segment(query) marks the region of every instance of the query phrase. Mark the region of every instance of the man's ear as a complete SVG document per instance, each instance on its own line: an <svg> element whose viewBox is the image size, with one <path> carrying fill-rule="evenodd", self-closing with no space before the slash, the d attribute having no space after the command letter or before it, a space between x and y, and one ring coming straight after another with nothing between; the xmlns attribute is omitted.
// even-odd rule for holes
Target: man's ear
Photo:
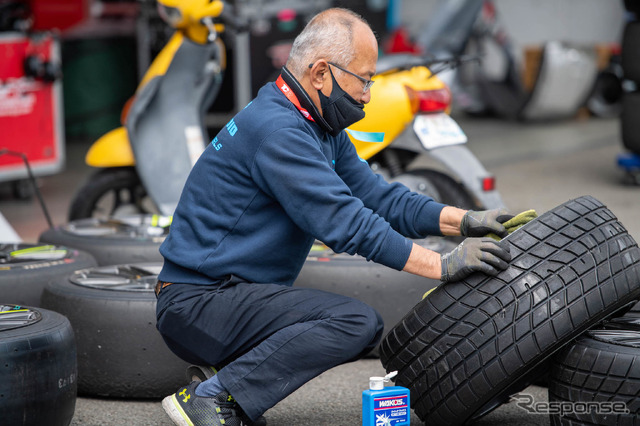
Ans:
<svg viewBox="0 0 640 426"><path fill-rule="evenodd" d="M327 76L329 75L329 64L324 60L321 59L310 65L310 81L313 87L317 90L321 90L326 83Z"/></svg>

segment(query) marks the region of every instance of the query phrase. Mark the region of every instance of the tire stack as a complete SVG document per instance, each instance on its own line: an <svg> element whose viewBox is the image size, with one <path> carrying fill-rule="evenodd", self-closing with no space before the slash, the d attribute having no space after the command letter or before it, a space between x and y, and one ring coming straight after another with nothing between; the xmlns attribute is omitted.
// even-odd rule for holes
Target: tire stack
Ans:
<svg viewBox="0 0 640 426"><path fill-rule="evenodd" d="M478 273L458 282L442 284L414 307L383 339L380 350L382 364L388 372L397 370L396 384L411 389L411 406L422 421L429 425L454 425L470 423L504 403L545 374L549 373L549 404L545 407L553 425L636 425L640 420L640 316L635 305L640 297L640 249L613 213L593 197L585 196L565 203L540 216L506 237L512 256L510 267L494 278Z"/></svg>
<svg viewBox="0 0 640 426"><path fill-rule="evenodd" d="M57 245L0 243L0 410L2 417L0 423L14 425L69 425L74 414L77 390L77 364L75 339L69 320L58 313L41 308L41 297L45 287L52 280L67 276L75 270L97 265L90 253Z"/></svg>
<svg viewBox="0 0 640 426"><path fill-rule="evenodd" d="M624 147L633 154L640 155L640 19L640 4L634 0L625 0L625 5L629 13L634 18L626 23L623 34L621 60L623 76L626 81L625 86L627 89L623 94L623 104L621 116L621 134Z"/></svg>
<svg viewBox="0 0 640 426"><path fill-rule="evenodd" d="M1 423L5 425L42 425L65 426L70 423L74 414L76 401L77 374L76 348L72 328L68 320L60 314L44 309L4 304L0 304L0 383L0 399Z"/></svg>
<svg viewBox="0 0 640 426"><path fill-rule="evenodd" d="M91 253L100 266L115 265L129 263L162 262L162 257L159 252L159 247L167 236L172 217L149 214L142 214L116 218L104 219L90 218L74 220L66 224L44 231L39 238L39 242L63 245L83 250Z"/></svg>
<svg viewBox="0 0 640 426"><path fill-rule="evenodd" d="M78 248L91 253L98 264L76 270L50 280L42 293L42 306L66 316L72 325L77 343L78 372L77 387L79 395L124 398L162 398L183 384L187 364L171 352L156 329L156 300L154 289L162 263L159 247L166 237L171 221L171 216L142 214L106 219L89 218L73 220L66 224L44 231L40 236L39 241Z"/></svg>
<svg viewBox="0 0 640 426"><path fill-rule="evenodd" d="M0 303L4 303L34 307L40 307L42 291L50 280L68 276L73 271L97 265L95 259L87 252L59 245L41 244L0 244Z"/></svg>
<svg viewBox="0 0 640 426"><path fill-rule="evenodd" d="M142 263L94 267L76 271L70 275L51 281L43 291L42 305L67 317L72 325L76 337L78 356L78 393L82 395L124 398L160 398L172 393L184 383L185 372L188 365L169 350L156 328L156 299L154 290L162 263Z"/></svg>

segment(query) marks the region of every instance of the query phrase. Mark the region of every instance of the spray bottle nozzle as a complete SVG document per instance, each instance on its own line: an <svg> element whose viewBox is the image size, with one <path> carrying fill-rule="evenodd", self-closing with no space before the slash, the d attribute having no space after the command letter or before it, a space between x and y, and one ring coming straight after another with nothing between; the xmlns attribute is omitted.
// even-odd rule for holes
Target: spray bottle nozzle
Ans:
<svg viewBox="0 0 640 426"><path fill-rule="evenodd" d="M390 382L392 378L396 376L398 372L394 371L390 373L383 377L376 376L370 377L370 389L373 390L379 390L384 389L384 383Z"/></svg>

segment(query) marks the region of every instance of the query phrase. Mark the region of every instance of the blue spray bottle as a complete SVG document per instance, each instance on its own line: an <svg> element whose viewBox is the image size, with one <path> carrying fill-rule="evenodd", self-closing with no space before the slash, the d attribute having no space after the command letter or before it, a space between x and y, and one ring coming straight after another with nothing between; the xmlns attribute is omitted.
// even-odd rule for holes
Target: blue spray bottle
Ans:
<svg viewBox="0 0 640 426"><path fill-rule="evenodd" d="M363 426L401 426L410 425L410 393L409 389L399 386L384 387L384 383L397 375L397 371L393 371L384 377L370 377L369 382L369 389L364 391L362 395L362 406Z"/></svg>

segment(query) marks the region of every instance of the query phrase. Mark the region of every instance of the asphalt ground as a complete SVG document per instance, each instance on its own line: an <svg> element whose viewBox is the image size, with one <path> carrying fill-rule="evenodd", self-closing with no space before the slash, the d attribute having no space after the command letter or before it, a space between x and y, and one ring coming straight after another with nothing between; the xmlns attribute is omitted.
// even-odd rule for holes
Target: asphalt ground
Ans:
<svg viewBox="0 0 640 426"><path fill-rule="evenodd" d="M526 124L483 118L455 117L469 137L469 146L489 171L496 176L498 188L506 204L514 214L532 208L540 214L570 199L583 195L591 195L603 202L615 214L636 240L640 240L640 187L623 184L623 171L616 168L615 157L624 150L620 141L619 121L615 119L588 119ZM378 359L364 359L331 369L299 389L265 414L270 426L284 426L361 425L361 393L368 385L368 377L385 373ZM78 397L72 425L171 425L158 400L126 400ZM65 222L69 200L80 183L84 181L91 170L81 162L89 145L87 141L70 141L67 145L67 164L64 172L40 179L40 187L55 225ZM14 200L4 191L0 191L0 210L25 242L35 242L47 224L35 198L27 201ZM543 414L532 414L514 401L501 406L478 421L477 425L549 425L548 417ZM530 386L520 393L532 395L534 403L547 403L547 392L544 387ZM431 161L425 156L415 166L428 165ZM411 424L422 424L413 412Z"/></svg>

